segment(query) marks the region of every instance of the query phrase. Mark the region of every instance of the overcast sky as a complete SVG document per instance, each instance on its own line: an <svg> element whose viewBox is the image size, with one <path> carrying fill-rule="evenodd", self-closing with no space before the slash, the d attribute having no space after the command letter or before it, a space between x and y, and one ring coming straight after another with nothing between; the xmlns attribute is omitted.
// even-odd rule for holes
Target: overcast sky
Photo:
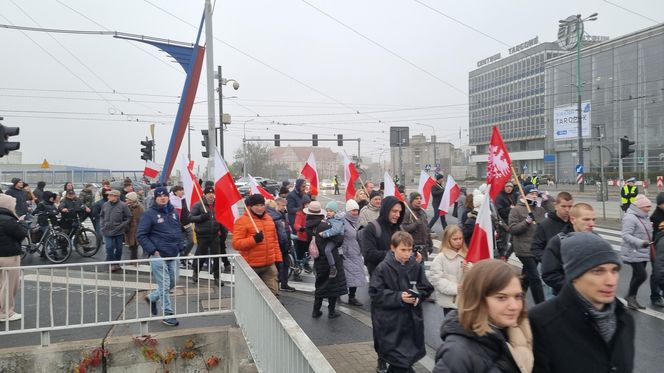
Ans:
<svg viewBox="0 0 664 373"><path fill-rule="evenodd" d="M535 1L333 0L231 0L214 2L214 66L223 65L223 76L240 81L239 91L224 86L224 111L232 115L233 121L225 135L226 157L231 162L233 152L241 146L243 124L248 137L310 138L314 132L321 138L331 138L341 133L347 138L362 137L362 154L374 158L385 157L390 126L410 126L410 132L432 135L432 128L414 123L434 126L439 139L459 144L459 130L468 128L468 73L476 67L476 62L499 52L506 57L508 48L538 36L540 42L555 41L558 21L578 12L585 16L598 11L600 20L585 25L591 35L604 35L614 38L664 21L664 2L655 0L605 1ZM185 76L183 69L164 53L151 46L107 36L25 32L0 28L0 112L6 126L19 126L23 163L40 163L45 157L50 163L119 169L142 169L139 141L149 134L149 123L156 123L157 163L163 162ZM82 0L0 0L0 24L71 30L110 30L189 42L194 42L204 6L204 0L126 0L104 1ZM191 157L201 163L200 129L207 128L206 78L202 76L192 116ZM349 155L357 153L355 142L344 146ZM187 154L187 136L180 151ZM467 143L467 132L463 130L461 143Z"/></svg>

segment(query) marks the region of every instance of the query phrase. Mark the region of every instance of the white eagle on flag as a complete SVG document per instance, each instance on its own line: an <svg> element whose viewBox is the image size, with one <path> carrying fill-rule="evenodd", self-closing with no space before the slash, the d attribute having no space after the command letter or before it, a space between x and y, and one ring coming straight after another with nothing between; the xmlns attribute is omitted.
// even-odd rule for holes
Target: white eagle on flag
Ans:
<svg viewBox="0 0 664 373"><path fill-rule="evenodd" d="M493 180L502 178L510 174L510 167L509 162L506 158L505 154L503 150L500 146L491 145L489 148L488 167L487 172L489 177L487 178Z"/></svg>

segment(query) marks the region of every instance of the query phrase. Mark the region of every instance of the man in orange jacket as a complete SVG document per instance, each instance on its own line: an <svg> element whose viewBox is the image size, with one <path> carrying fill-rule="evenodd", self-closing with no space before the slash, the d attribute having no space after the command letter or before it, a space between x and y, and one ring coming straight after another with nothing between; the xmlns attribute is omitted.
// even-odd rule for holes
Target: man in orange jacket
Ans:
<svg viewBox="0 0 664 373"><path fill-rule="evenodd" d="M233 231L232 244L234 249L238 251L274 294L278 296L278 283L277 278L278 272L275 263L282 262L281 250L278 241L275 225L271 217L265 211L265 200L263 196L259 194L253 194L245 199L245 203L246 209L244 214L235 222Z"/></svg>

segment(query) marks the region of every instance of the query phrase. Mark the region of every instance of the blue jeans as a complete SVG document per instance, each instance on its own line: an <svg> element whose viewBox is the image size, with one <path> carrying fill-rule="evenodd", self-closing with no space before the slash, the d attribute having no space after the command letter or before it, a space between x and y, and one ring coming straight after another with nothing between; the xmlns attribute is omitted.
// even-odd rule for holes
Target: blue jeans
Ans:
<svg viewBox="0 0 664 373"><path fill-rule="evenodd" d="M151 256L150 263L152 275L157 286L158 289L147 295L151 302L157 302L160 298L162 301L162 314L167 315L174 315L169 292L175 287L178 276L179 262L178 258L166 258Z"/></svg>
<svg viewBox="0 0 664 373"><path fill-rule="evenodd" d="M118 261L122 259L123 240L124 236L122 235L118 235L116 236L104 236L105 245L106 249L106 261Z"/></svg>

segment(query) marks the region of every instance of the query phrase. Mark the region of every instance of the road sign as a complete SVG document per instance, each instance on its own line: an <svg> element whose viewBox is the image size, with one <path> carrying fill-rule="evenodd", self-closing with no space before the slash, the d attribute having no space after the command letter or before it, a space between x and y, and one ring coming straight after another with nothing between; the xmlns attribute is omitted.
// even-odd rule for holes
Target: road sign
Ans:
<svg viewBox="0 0 664 373"><path fill-rule="evenodd" d="M431 169L431 164L426 164L425 167L425 171L430 171Z"/></svg>
<svg viewBox="0 0 664 373"><path fill-rule="evenodd" d="M576 172L577 174L581 174L584 173L584 169L583 165L579 164L577 164L576 167Z"/></svg>
<svg viewBox="0 0 664 373"><path fill-rule="evenodd" d="M657 187L659 188L663 188L664 186L664 176L657 176Z"/></svg>
<svg viewBox="0 0 664 373"><path fill-rule="evenodd" d="M523 168L524 172L528 170L528 167L527 163L525 163L522 168Z"/></svg>
<svg viewBox="0 0 664 373"><path fill-rule="evenodd" d="M45 159L44 159L41 165L41 168L44 169L48 169L50 167L49 162Z"/></svg>

